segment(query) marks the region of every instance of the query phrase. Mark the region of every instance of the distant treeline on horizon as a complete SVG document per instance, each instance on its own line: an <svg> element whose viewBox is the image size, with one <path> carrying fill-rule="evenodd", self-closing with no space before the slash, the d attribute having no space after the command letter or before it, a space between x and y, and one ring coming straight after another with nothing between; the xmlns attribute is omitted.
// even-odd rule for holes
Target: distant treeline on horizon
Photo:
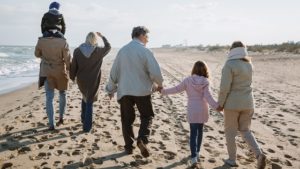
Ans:
<svg viewBox="0 0 300 169"><path fill-rule="evenodd" d="M286 42L279 44L270 44L264 45L260 44L252 45L247 46L248 51L257 52L264 52L268 51L281 52L285 52L297 54L300 54L300 41L298 42L288 41L290 42ZM162 48L195 48L199 50L206 51L216 51L229 50L230 46L231 45L211 45L203 46L205 45L191 46L187 46L180 44L178 45L173 46L171 45L163 45Z"/></svg>

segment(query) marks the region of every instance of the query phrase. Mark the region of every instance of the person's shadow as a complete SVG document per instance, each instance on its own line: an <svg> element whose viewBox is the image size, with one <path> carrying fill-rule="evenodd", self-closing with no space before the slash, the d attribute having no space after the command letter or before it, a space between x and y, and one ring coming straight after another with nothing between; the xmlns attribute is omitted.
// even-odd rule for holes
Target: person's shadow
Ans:
<svg viewBox="0 0 300 169"><path fill-rule="evenodd" d="M127 155L125 151L123 152L121 152L105 156L97 158L89 158L89 157L84 161L72 163L64 166L63 169L75 169L83 167L86 167L94 163L95 164L101 165L105 161L110 160L114 160L116 159L124 156ZM112 166L114 167L110 167L102 168L103 169L120 169L125 167L119 166Z"/></svg>
<svg viewBox="0 0 300 169"><path fill-rule="evenodd" d="M8 150L13 151L13 150L24 151L30 151L28 147L27 149L26 146L33 144L41 144L47 141L50 141L64 138L68 137L72 137L70 136L59 134L60 130L65 130L69 128L70 128L70 126L62 128L59 128L53 131L49 131L47 127L45 126L41 126L39 127L33 128L25 130L8 133L1 135L0 136L0 143L1 141L0 148L0 153ZM74 135L71 136L75 136L84 133L81 131L72 134ZM47 137L46 136L50 134L56 135L53 137ZM36 137L41 136L40 140ZM44 139L43 136L45 136L45 137Z"/></svg>

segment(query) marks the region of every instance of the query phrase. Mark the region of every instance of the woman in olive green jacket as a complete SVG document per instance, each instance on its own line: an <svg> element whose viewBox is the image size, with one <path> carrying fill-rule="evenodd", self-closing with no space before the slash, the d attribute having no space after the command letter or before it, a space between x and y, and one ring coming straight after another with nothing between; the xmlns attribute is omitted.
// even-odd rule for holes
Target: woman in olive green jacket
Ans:
<svg viewBox="0 0 300 169"><path fill-rule="evenodd" d="M224 108L224 117L225 133L229 158L223 162L231 166L237 166L236 159L236 147L235 138L239 130L243 138L255 154L258 160L257 167L260 169L264 168L266 164L265 162L266 156L262 152L253 135L250 130L251 121L254 111L253 95L251 86L252 82L252 65L246 49L242 42L238 41L232 44L227 60L222 70L222 75L220 88L220 92L218 101L220 105Z"/></svg>

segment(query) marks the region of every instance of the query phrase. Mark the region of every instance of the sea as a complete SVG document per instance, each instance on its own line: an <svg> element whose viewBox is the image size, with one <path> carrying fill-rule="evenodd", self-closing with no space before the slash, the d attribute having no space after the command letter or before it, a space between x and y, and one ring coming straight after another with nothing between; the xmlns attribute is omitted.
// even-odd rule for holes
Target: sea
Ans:
<svg viewBox="0 0 300 169"><path fill-rule="evenodd" d="M34 56L34 46L0 46L0 94L2 94L10 92L29 85L33 83L38 81L39 67L40 60Z"/></svg>
<svg viewBox="0 0 300 169"><path fill-rule="evenodd" d="M39 69L40 59L35 57L34 53L35 47L33 46L0 46L0 95L11 92L17 90L32 84L38 81ZM116 54L117 49L112 49L108 55L103 60L112 60ZM71 53L73 53L74 47L70 48Z"/></svg>

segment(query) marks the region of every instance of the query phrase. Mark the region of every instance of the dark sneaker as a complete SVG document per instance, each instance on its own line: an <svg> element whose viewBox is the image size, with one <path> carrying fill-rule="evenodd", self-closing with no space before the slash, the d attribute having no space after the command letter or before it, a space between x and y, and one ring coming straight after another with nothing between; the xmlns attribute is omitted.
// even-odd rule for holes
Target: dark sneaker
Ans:
<svg viewBox="0 0 300 169"><path fill-rule="evenodd" d="M54 131L55 129L55 127L54 126L50 126L48 130L50 131Z"/></svg>
<svg viewBox="0 0 300 169"><path fill-rule="evenodd" d="M143 142L142 140L138 140L137 143L137 145L140 150L143 157L149 157L150 155L149 151L146 146Z"/></svg>
<svg viewBox="0 0 300 169"><path fill-rule="evenodd" d="M131 148L125 148L126 155L127 154L133 154L133 149Z"/></svg>
<svg viewBox="0 0 300 169"><path fill-rule="evenodd" d="M60 120L56 123L56 127L57 126L63 125L64 121L63 119L59 119Z"/></svg>

